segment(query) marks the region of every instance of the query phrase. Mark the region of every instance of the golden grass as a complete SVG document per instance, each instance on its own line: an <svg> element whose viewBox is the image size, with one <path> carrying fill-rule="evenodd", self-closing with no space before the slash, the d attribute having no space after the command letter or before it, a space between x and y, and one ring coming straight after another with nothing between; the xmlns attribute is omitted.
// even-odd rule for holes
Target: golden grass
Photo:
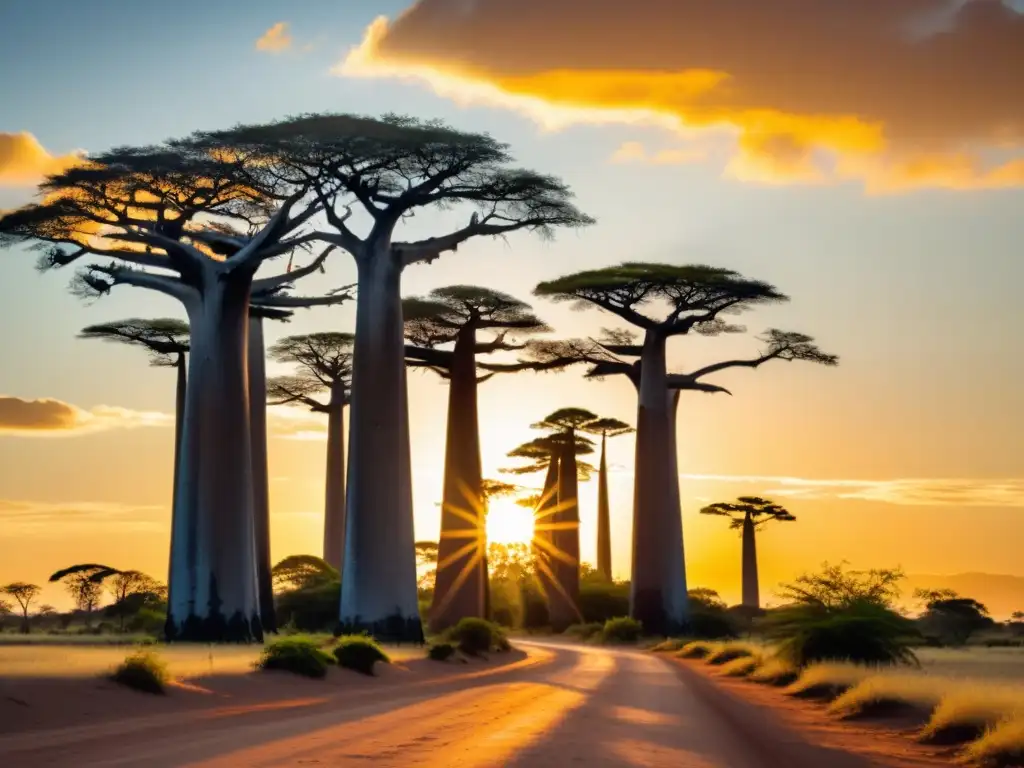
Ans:
<svg viewBox="0 0 1024 768"><path fill-rule="evenodd" d="M948 681L933 677L910 673L883 673L869 676L846 690L831 702L828 708L830 714L843 718L881 714L900 709L911 708L928 713L938 705L948 687Z"/></svg>
<svg viewBox="0 0 1024 768"><path fill-rule="evenodd" d="M961 681L947 681L946 691L934 709L928 722L919 735L921 740L930 743L949 744L966 742L980 737L988 730L995 727L1004 720L1024 717L1024 687Z"/></svg>
<svg viewBox="0 0 1024 768"><path fill-rule="evenodd" d="M705 658L717 650L721 644L719 643L704 641L695 641L685 644L676 654L677 657L694 659Z"/></svg>
<svg viewBox="0 0 1024 768"><path fill-rule="evenodd" d="M705 657L706 662L713 665L722 665L740 658L753 658L758 660L764 657L766 653L765 646L755 643L740 641L722 642Z"/></svg>
<svg viewBox="0 0 1024 768"><path fill-rule="evenodd" d="M677 652L691 642L681 638L668 638L653 645L648 650L656 653L673 652Z"/></svg>
<svg viewBox="0 0 1024 768"><path fill-rule="evenodd" d="M759 658L754 656L741 656L723 664L720 668L720 672L723 676L732 677L746 677L758 667L761 662Z"/></svg>
<svg viewBox="0 0 1024 768"><path fill-rule="evenodd" d="M1024 764L1024 716L1019 716L1004 721L986 731L982 737L968 745L961 755L961 762L985 768L1007 768Z"/></svg>
<svg viewBox="0 0 1024 768"><path fill-rule="evenodd" d="M795 682L800 674L800 670L793 664L777 657L767 657L747 676L751 681L763 684L777 686L788 686Z"/></svg>
<svg viewBox="0 0 1024 768"><path fill-rule="evenodd" d="M874 674L871 669L851 664L837 663L818 663L805 668L794 682L785 689L786 694L800 697L832 699Z"/></svg>

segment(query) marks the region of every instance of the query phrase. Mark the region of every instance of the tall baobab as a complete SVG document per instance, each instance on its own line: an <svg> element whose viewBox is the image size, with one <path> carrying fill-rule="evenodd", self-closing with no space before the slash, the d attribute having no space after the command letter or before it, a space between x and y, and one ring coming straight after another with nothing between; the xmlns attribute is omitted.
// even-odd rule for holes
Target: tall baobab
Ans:
<svg viewBox="0 0 1024 768"><path fill-rule="evenodd" d="M131 319L88 326L80 332L79 338L96 339L138 346L149 351L151 364L158 367L174 367L176 375L174 453L172 482L172 515L171 530L175 529L175 522L183 513L179 507L180 499L178 494L181 444L187 384L186 357L189 350L189 325L178 319L162 318L153 320ZM174 555L172 551L168 560L173 563Z"/></svg>
<svg viewBox="0 0 1024 768"><path fill-rule="evenodd" d="M173 560L169 577L173 599L168 609L168 638L236 642L262 638L256 571L249 394L246 346L249 306L256 272L265 262L309 243L300 234L321 206L310 202L311 181L292 182L275 175L252 153L213 151L195 135L187 139L144 148L120 148L91 157L87 163L47 178L40 187L41 200L0 217L0 245L30 242L43 252L39 267L49 270L95 259L80 270L73 287L79 294L96 296L123 284L159 292L182 302L191 328L188 380L181 445L178 495L182 511L172 531ZM293 275L262 278L261 292L293 282Z"/></svg>
<svg viewBox="0 0 1024 768"><path fill-rule="evenodd" d="M598 487L597 538L597 572L609 582L612 578L611 553L610 507L608 485L608 474L606 452L607 438L622 435L634 431L628 424L613 418L599 418L580 427L583 431L601 436Z"/></svg>
<svg viewBox="0 0 1024 768"><path fill-rule="evenodd" d="M449 382L448 410L438 567L429 621L432 631L442 631L466 617L485 617L488 598L486 559L486 502L482 486L477 385L497 374L563 367L575 361L553 358L542 362L482 363L479 356L526 347L516 341L523 336L550 330L527 304L507 294L477 286L456 285L433 290L427 297L403 300L407 344L405 354L408 367L430 369ZM493 334L480 340L479 333Z"/></svg>
<svg viewBox="0 0 1024 768"><path fill-rule="evenodd" d="M271 379L267 386L268 402L273 405L292 404L304 405L314 412L327 415L328 424L323 545L323 559L340 573L344 551L345 505L344 409L348 403L351 380L353 335L347 333L320 332L283 338L270 348L269 355L275 362L295 364L297 370L293 375ZM327 392L326 401L315 396Z"/></svg>
<svg viewBox="0 0 1024 768"><path fill-rule="evenodd" d="M796 517L783 507L761 497L749 496L740 496L733 502L719 502L706 506L699 511L704 514L730 517L730 528L741 530L742 540L742 604L747 607L760 608L758 570L756 544L756 530L761 526L771 521L795 521Z"/></svg>
<svg viewBox="0 0 1024 768"><path fill-rule="evenodd" d="M312 186L326 217L327 227L309 237L347 250L356 262L358 290L350 431L346 527L339 623L345 631L369 630L384 640L423 640L423 630L418 614L401 284L404 268L430 262L475 237L497 236L528 229L550 236L555 227L581 227L593 221L572 204L570 189L553 177L513 168L507 146L486 135L459 132L439 122L396 116L374 119L348 114L304 115L267 126L249 126L205 135L206 145L225 155L259 156L259 172ZM467 225L436 237L404 242L397 239L399 225L420 210L437 207L452 208L462 203L477 209ZM345 218L353 206L366 226L361 235Z"/></svg>
<svg viewBox="0 0 1024 768"><path fill-rule="evenodd" d="M638 409L634 495L631 612L651 632L671 634L683 629L689 617L681 518L679 506L677 454L675 447L675 413L678 396L674 389L689 388L716 392L697 381L670 380L666 362L666 348L669 338L694 333L709 335L739 332L744 328L726 323L723 317L766 304L788 301L788 297L763 281L748 279L731 270L703 265L673 265L630 262L614 267L577 273L537 285L536 294L585 306L597 306L644 331L643 343L627 352L639 351L635 382L638 392ZM768 336L781 341L798 338L806 341L800 348L809 360L834 365L837 358L821 353L805 336L772 330ZM667 312L658 317L643 312L651 307L667 306ZM699 373L707 375L730 365L704 367Z"/></svg>

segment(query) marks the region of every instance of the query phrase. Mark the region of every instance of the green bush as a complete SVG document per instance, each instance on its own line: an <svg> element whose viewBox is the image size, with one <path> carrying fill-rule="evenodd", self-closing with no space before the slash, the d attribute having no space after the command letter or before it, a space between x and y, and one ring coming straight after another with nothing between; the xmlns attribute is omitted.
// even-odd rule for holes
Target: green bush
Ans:
<svg viewBox="0 0 1024 768"><path fill-rule="evenodd" d="M321 679L327 675L328 668L333 662L332 657L312 641L301 637L288 637L274 642L265 646L255 668L266 671L285 671L312 678Z"/></svg>
<svg viewBox="0 0 1024 768"><path fill-rule="evenodd" d="M457 649L452 643L442 642L429 646L427 654L429 659L437 661L446 661L455 655Z"/></svg>
<svg viewBox="0 0 1024 768"><path fill-rule="evenodd" d="M833 607L817 604L795 605L772 612L765 620L764 627L768 636L778 641L777 657L795 666L804 667L811 663L829 661L844 661L871 666L904 664L917 665L917 659L910 645L918 636L913 622L882 604L867 600L855 600L847 604Z"/></svg>
<svg viewBox="0 0 1024 768"><path fill-rule="evenodd" d="M613 618L628 615L629 611L629 583L611 582L594 580L581 583L580 587L578 605L584 623L604 623Z"/></svg>
<svg viewBox="0 0 1024 768"><path fill-rule="evenodd" d="M310 586L292 590L279 594L275 602L275 610L277 621L280 626L289 625L302 632L330 632L337 623L340 594L340 582L334 581L325 583L317 583Z"/></svg>
<svg viewBox="0 0 1024 768"><path fill-rule="evenodd" d="M333 652L339 666L359 672L366 675L373 675L375 662L390 663L390 658L372 637L365 635L348 635L339 637Z"/></svg>
<svg viewBox="0 0 1024 768"><path fill-rule="evenodd" d="M473 656L493 650L505 651L511 648L506 636L500 627L483 619L468 617L462 619L446 633L446 639L457 645L458 649L464 653Z"/></svg>
<svg viewBox="0 0 1024 768"><path fill-rule="evenodd" d="M601 641L605 643L634 643L641 638L643 629L641 622L626 616L608 619L603 626L600 637Z"/></svg>
<svg viewBox="0 0 1024 768"><path fill-rule="evenodd" d="M571 625L564 630L563 634L578 638L582 640L587 640L603 631L604 624L597 622L577 624Z"/></svg>
<svg viewBox="0 0 1024 768"><path fill-rule="evenodd" d="M116 683L138 691L156 694L165 694L165 686L171 679L165 662L152 652L140 651L127 656L124 660L113 672L110 676L111 680Z"/></svg>

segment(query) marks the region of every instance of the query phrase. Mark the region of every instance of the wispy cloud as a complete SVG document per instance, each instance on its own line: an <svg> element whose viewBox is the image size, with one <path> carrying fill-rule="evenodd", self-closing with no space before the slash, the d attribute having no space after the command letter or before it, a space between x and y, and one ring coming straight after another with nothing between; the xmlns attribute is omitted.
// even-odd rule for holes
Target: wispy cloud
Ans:
<svg viewBox="0 0 1024 768"><path fill-rule="evenodd" d="M649 151L642 143L635 141L628 141L621 144L611 157L611 161L615 163L638 163L656 165L673 165L693 163L706 159L708 155L707 151L698 148L666 149L654 151Z"/></svg>
<svg viewBox="0 0 1024 768"><path fill-rule="evenodd" d="M289 32L289 26L287 22L277 22L266 31L256 42L255 46L258 51L274 54L280 53L290 49L294 40Z"/></svg>
<svg viewBox="0 0 1024 768"><path fill-rule="evenodd" d="M298 407L280 406L270 406L267 410L268 431L276 436L291 440L308 441L321 441L327 439L327 424L324 416Z"/></svg>
<svg viewBox="0 0 1024 768"><path fill-rule="evenodd" d="M88 530L93 532L102 527L112 527L121 532L132 531L153 531L167 528L169 511L160 506L126 504L114 502L45 502L22 500L0 499L0 518L4 531L16 536L26 536L57 532L63 535L75 531Z"/></svg>
<svg viewBox="0 0 1024 768"><path fill-rule="evenodd" d="M36 184L46 175L60 172L71 166L83 162L84 152L77 152L62 156L54 156L44 147L32 133L23 131L15 133L0 132L0 186L30 186Z"/></svg>
<svg viewBox="0 0 1024 768"><path fill-rule="evenodd" d="M139 411L113 406L99 405L87 410L56 399L44 398L29 400L12 396L0 395L0 434L27 436L71 436L118 429L127 429L143 427L165 427L174 424L173 416L159 412Z"/></svg>

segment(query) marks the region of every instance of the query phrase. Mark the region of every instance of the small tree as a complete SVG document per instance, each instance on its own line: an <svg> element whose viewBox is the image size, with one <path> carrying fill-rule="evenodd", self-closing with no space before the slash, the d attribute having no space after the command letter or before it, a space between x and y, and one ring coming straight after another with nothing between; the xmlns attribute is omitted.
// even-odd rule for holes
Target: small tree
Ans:
<svg viewBox="0 0 1024 768"><path fill-rule="evenodd" d="M918 621L925 633L939 638L948 645L964 645L975 632L993 627L995 623L991 618L986 606L974 599L962 597L953 590L926 590L920 589L915 591L915 597L924 601L927 608Z"/></svg>
<svg viewBox="0 0 1024 768"><path fill-rule="evenodd" d="M117 574L118 570L105 565L93 564L79 564L58 571L50 576L49 581L53 583L63 583L67 591L74 601L77 609L85 614L85 622L87 628L91 627L93 613L99 604L102 594L103 582L108 578Z"/></svg>
<svg viewBox="0 0 1024 768"><path fill-rule="evenodd" d="M286 337L270 348L270 357L277 362L294 364L297 369L295 374L270 380L267 387L268 402L275 405L295 403L306 406L313 412L326 414L328 421L325 504L323 539L323 557L335 570L341 571L344 552L345 522L345 495L344 410L349 401L351 383L353 335L346 333L322 332ZM326 402L316 396L326 391L328 395Z"/></svg>
<svg viewBox="0 0 1024 768"><path fill-rule="evenodd" d="M293 590L304 589L321 585L333 581L337 581L340 577L339 572L323 559L312 555L292 555L281 560L272 567L272 575L275 587L279 590Z"/></svg>
<svg viewBox="0 0 1024 768"><path fill-rule="evenodd" d="M106 585L113 601L111 606L104 613L118 616L121 633L125 632L125 618L135 614L148 602L152 603L164 597L165 589L157 580L139 571L133 570L122 571L118 570L104 579Z"/></svg>
<svg viewBox="0 0 1024 768"><path fill-rule="evenodd" d="M751 608L760 608L757 555L755 534L758 528L771 521L795 521L796 517L783 507L769 500L753 496L740 496L733 502L719 502L706 506L700 510L701 514L724 516L730 518L730 528L741 530L742 542L742 605Z"/></svg>
<svg viewBox="0 0 1024 768"><path fill-rule="evenodd" d="M37 597L41 590L40 586L24 582L12 582L0 588L0 593L8 595L16 601L22 612L22 619L21 632L27 635L30 631L29 612L32 601Z"/></svg>
<svg viewBox="0 0 1024 768"><path fill-rule="evenodd" d="M635 431L628 424L613 418L600 418L581 426L582 431L601 435L601 445L599 469L597 533L597 571L607 582L612 580L610 508L608 485L608 474L606 452L606 443L609 436L614 437Z"/></svg>

